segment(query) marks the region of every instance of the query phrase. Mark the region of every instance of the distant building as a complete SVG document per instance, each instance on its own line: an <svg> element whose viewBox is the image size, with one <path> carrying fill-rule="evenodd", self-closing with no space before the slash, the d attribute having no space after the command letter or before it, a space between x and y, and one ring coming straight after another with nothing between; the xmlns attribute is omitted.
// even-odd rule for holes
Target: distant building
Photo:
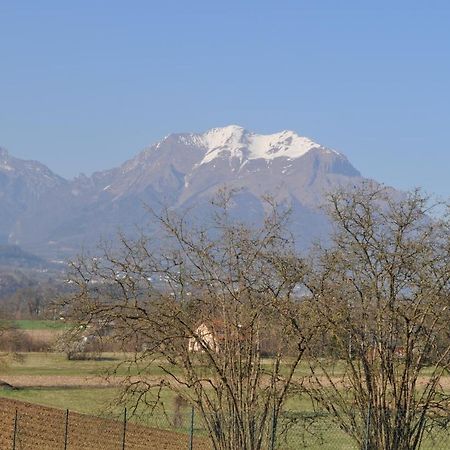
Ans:
<svg viewBox="0 0 450 450"><path fill-rule="evenodd" d="M212 326L208 327L205 323L201 323L195 330L195 335L189 339L188 348L190 352L204 352L207 346L215 352L219 351L218 350L218 346L217 337L214 331Z"/></svg>
<svg viewBox="0 0 450 450"><path fill-rule="evenodd" d="M246 337L242 329L240 323L236 326L229 325L226 327L223 321L216 319L207 324L204 322L200 323L195 330L194 335L189 339L188 348L190 352L205 352L205 347L208 347L215 352L218 352L224 344L225 338L229 343L233 341L236 343L243 343L246 341Z"/></svg>

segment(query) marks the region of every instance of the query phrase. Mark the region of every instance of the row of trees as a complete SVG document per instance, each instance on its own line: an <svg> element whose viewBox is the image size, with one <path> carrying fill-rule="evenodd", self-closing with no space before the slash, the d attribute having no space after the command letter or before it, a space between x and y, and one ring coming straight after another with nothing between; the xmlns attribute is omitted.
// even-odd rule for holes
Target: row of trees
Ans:
<svg viewBox="0 0 450 450"><path fill-rule="evenodd" d="M62 295L69 290L63 279L62 274L59 274L59 279L41 280L26 276L17 271L11 274L11 268L5 269L1 267L2 278L0 281L0 287L10 287L4 292L0 292L0 316L5 319L10 320L15 320L56 319L55 314L58 312L54 307L52 299ZM11 282L10 278L14 279Z"/></svg>
<svg viewBox="0 0 450 450"><path fill-rule="evenodd" d="M170 389L198 409L216 450L268 449L273 425L281 417L287 397L299 392L310 397L317 408L325 412L364 449L418 449L425 432L438 421L446 418L449 410L448 397L439 384L448 368L450 353L449 325L450 223L444 216L432 217L428 199L417 191L396 198L385 188L364 185L350 191L331 194L328 207L333 230L330 242L316 247L306 255L300 255L288 230L289 213L267 198L265 223L257 228L240 223L230 217L231 194L223 191L215 201L216 213L209 222L203 224L167 211L158 218L165 237L154 241L144 234L134 242L121 237L121 251L104 248L101 257L81 258L72 264L72 277L77 293L64 301L64 311L77 325L70 333L71 340L79 340L87 328L124 345L134 355L128 363L131 375L124 383L124 396L138 404L157 406L162 389ZM165 373L163 377L148 376L156 366ZM308 367L308 376L300 376L299 366Z"/></svg>

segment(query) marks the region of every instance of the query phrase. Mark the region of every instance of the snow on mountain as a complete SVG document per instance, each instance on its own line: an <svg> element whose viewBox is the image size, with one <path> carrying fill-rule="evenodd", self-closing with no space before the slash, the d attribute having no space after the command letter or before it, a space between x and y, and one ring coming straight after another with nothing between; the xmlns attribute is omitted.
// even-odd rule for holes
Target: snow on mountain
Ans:
<svg viewBox="0 0 450 450"><path fill-rule="evenodd" d="M284 131L277 133L267 135L263 135L250 132L241 127L232 125L222 128L215 128L201 135L195 136L198 140L207 150L206 154L199 164L207 163L216 158L227 156L233 158L237 158L242 161L256 159L260 159L271 160L275 158L282 157L294 159L304 155L313 148L322 148L322 146L305 137L301 137L296 133L292 131Z"/></svg>
<svg viewBox="0 0 450 450"><path fill-rule="evenodd" d="M146 151L146 155L163 147L167 140L175 138L180 145L197 147L204 150L204 156L196 165L206 164L217 158L236 158L242 161L257 159L271 160L281 157L293 159L301 157L314 148L326 148L306 137L299 136L296 132L285 130L277 133L265 135L251 132L238 125L231 125L219 128L214 128L203 133L189 133L170 135ZM326 149L329 153L340 154L334 150Z"/></svg>

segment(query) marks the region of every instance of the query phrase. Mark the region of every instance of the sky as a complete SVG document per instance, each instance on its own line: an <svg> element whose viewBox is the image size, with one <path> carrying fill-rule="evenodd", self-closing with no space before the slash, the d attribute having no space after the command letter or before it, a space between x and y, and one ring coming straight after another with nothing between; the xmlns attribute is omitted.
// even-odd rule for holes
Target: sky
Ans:
<svg viewBox="0 0 450 450"><path fill-rule="evenodd" d="M87 174L119 165L150 144L173 132L202 132L213 127L237 124L258 133L269 133L289 129L345 154L362 174L400 189L419 187L444 198L450 195L450 1L346 1L184 0L146 1L84 0L70 1L0 0L0 145L19 158L39 160L61 175L70 178L82 172Z"/></svg>

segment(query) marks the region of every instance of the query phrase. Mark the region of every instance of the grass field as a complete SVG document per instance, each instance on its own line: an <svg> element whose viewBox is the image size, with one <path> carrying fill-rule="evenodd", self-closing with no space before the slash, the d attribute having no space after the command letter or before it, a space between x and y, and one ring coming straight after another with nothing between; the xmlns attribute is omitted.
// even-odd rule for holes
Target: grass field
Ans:
<svg viewBox="0 0 450 450"><path fill-rule="evenodd" d="M105 375L107 371L117 370L116 376L132 375L136 373L136 370L129 370L124 366L120 367L120 363L126 358L126 355L118 353L103 353L101 358L82 360L68 360L65 354L53 352L28 352L22 353L23 361L13 361L3 371L3 375L10 377L22 375L25 376L62 376L85 377L101 376ZM146 374L150 376L161 376L164 374L163 370L157 367L153 367L151 371Z"/></svg>
<svg viewBox="0 0 450 450"><path fill-rule="evenodd" d="M22 401L63 409L69 409L76 412L95 415L109 415L108 410L118 392L117 388L57 388L49 387L47 388L23 388L16 390L0 390L0 397Z"/></svg>
<svg viewBox="0 0 450 450"><path fill-rule="evenodd" d="M4 391L0 393L4 398L30 402L35 404L49 406L63 410L68 409L81 413L119 420L123 413L123 407L112 407L111 405L117 393L117 389L111 388L75 388L71 389L45 388L25 388L15 391ZM344 448L350 449L355 448L347 437L335 427L330 430L330 423L315 427L313 435L311 428L307 433L299 427L293 429L285 438L280 436L279 449L288 450L294 450L302 448L307 448L313 450L330 450ZM142 415L136 418L131 418L131 422L155 428L179 432L183 434L188 434L190 419L190 411L187 407L182 412L182 418L180 426L176 429L173 425L174 414L173 407L173 395L167 392L163 394L163 399L167 405L164 413L160 410L152 415ZM197 418L195 428L196 436L203 438L206 434ZM297 408L311 407L307 401L303 400L290 405Z"/></svg>
<svg viewBox="0 0 450 450"><path fill-rule="evenodd" d="M128 373L125 367L118 370L116 376L111 378L110 383L105 380L104 375L120 363L123 355L110 353L104 354L101 360L68 360L63 354L55 353L24 353L22 362L14 361L0 374L1 379L18 388L13 390L0 389L0 397L28 402L63 409L69 409L76 412L113 418L121 417L123 410L123 406L116 406L114 401L118 396L119 388L116 384ZM161 395L164 402L164 411L160 410L153 415L141 414L131 420L145 425L167 429L172 429L174 397L171 392L166 391ZM187 417L180 431L186 432L190 411L187 409L181 413ZM163 375L162 369L155 368L149 376L159 377Z"/></svg>
<svg viewBox="0 0 450 450"><path fill-rule="evenodd" d="M103 374L107 370L114 368L118 363L120 357L113 354L104 355L104 358L100 360L68 360L65 354L59 353L52 353L31 352L21 354L24 361L14 361L10 363L8 367L3 370L3 374L10 376L26 375L30 376L43 375L49 375L86 376L86 377Z"/></svg>
<svg viewBox="0 0 450 450"><path fill-rule="evenodd" d="M0 397L7 399L24 401L55 408L62 410L69 409L75 412L116 419L123 415L123 406L115 406L114 401L119 391L118 387L114 385L114 380L119 381L126 372L125 367L119 370L116 378L112 379L112 386L106 383L102 375L118 365L124 355L110 353L104 354L102 360L68 361L64 354L52 353L25 353L22 363L14 362L0 374L0 378L19 388L12 390L0 389ZM279 437L278 448L285 450L294 450L305 448L313 450L357 449L353 442L327 417L312 426L302 419L313 415L313 408L309 399L296 396L287 402L288 418L301 419L286 435ZM164 411L160 409L153 415L143 414L130 420L141 425L184 433L188 432L190 412L189 407L181 410L182 419L178 428L174 428L175 415L174 396L171 392L165 391L162 396L165 406ZM421 449L425 450L450 448L450 439L448 433L441 433L436 443L425 442ZM205 432L202 428L198 417L196 423L196 435L205 437ZM159 377L163 375L162 369L155 368L148 375L152 377ZM297 373L307 373L307 365L303 364ZM450 384L450 380L445 379L444 383ZM286 422L282 418L281 425Z"/></svg>
<svg viewBox="0 0 450 450"><path fill-rule="evenodd" d="M66 322L58 320L13 320L11 321L1 321L0 323L9 324L21 330L64 330L69 326Z"/></svg>

